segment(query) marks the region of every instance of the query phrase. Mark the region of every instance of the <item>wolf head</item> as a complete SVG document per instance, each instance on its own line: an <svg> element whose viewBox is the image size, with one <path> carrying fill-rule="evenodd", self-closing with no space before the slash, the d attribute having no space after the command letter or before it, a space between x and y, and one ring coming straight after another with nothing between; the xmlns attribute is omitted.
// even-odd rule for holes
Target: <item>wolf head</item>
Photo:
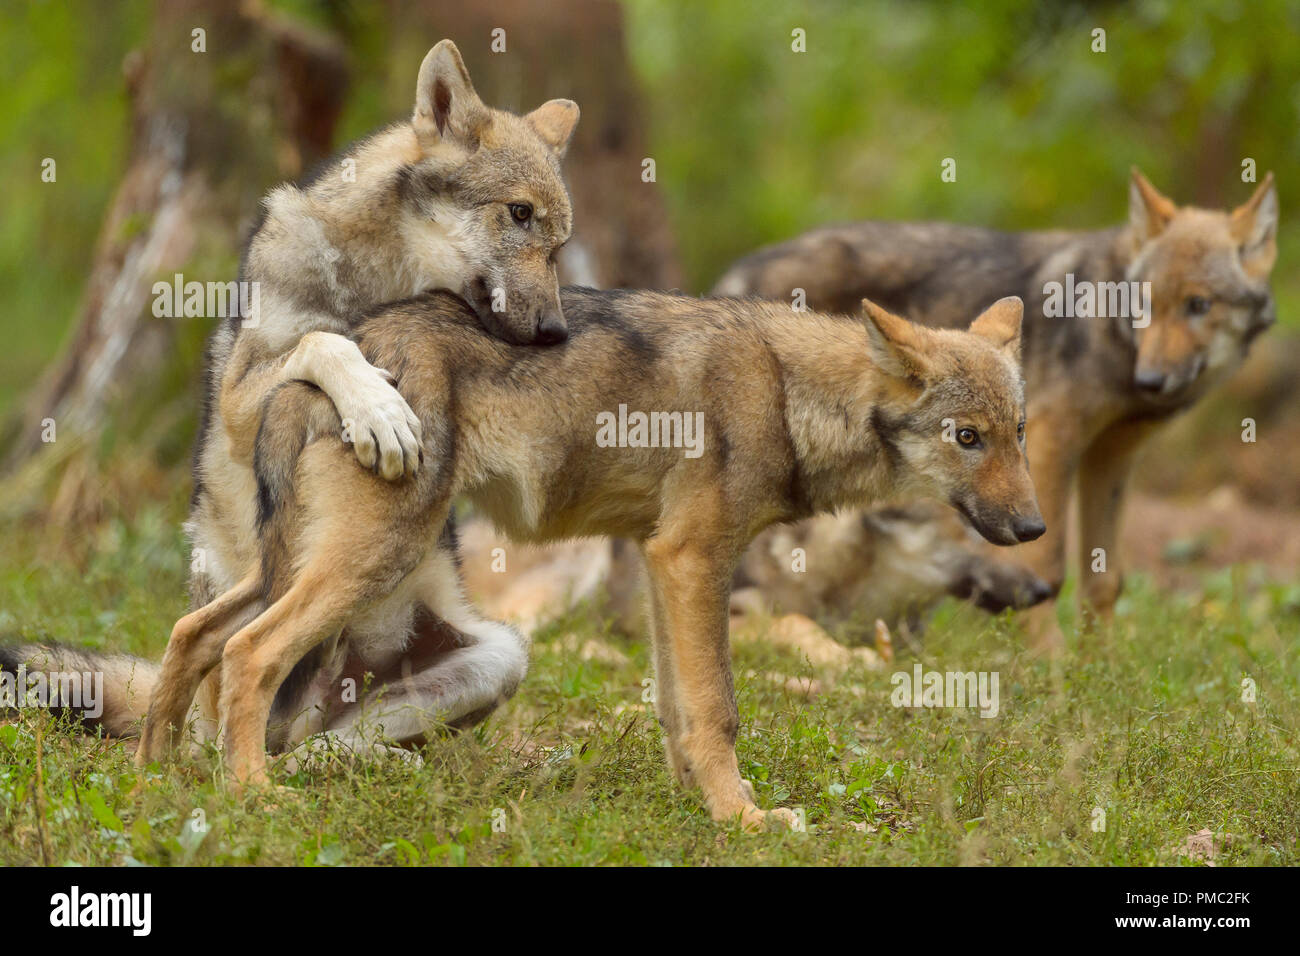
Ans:
<svg viewBox="0 0 1300 956"><path fill-rule="evenodd" d="M551 100L524 117L486 107L477 96L455 45L444 39L427 54L419 71L414 112L410 123L398 123L367 137L299 187L281 186L267 197L267 218L250 243L247 276L267 281L295 306L347 318L373 309L376 305L434 290L451 291L468 302L489 334L516 344L545 344L565 340L567 331L558 295L555 254L570 235L573 216L559 165L578 119L578 107L569 100Z"/></svg>
<svg viewBox="0 0 1300 956"><path fill-rule="evenodd" d="M1177 406L1189 402L1239 365L1253 339L1275 321L1275 306L1267 278L1275 262L1278 201L1271 172L1267 175L1250 200L1230 213L1177 206L1153 187L1135 167L1130 186L1130 229L1134 249L1128 279L1151 283L1149 326L1131 329L1137 353L1132 386L1153 404Z"/></svg>
<svg viewBox="0 0 1300 956"><path fill-rule="evenodd" d="M1024 303L1015 296L994 302L966 331L928 329L891 314L864 299L863 303L873 364L886 375L886 399L877 404L875 427L902 469L904 482L922 492L947 501L963 513L982 536L994 544L1009 545L1034 540L1045 532L1026 458L1023 384L1019 364L1020 334Z"/></svg>
<svg viewBox="0 0 1300 956"><path fill-rule="evenodd" d="M579 108L570 100L551 100L523 117L485 106L476 94L460 54L452 42L444 39L429 52L419 70L412 123L420 155L405 167L400 228L415 250L425 249L430 273L455 272L445 287L465 298L490 334L514 343L554 343L568 337L559 298L555 256L572 231L572 210L559 165L578 121ZM448 246L455 261L448 270Z"/></svg>

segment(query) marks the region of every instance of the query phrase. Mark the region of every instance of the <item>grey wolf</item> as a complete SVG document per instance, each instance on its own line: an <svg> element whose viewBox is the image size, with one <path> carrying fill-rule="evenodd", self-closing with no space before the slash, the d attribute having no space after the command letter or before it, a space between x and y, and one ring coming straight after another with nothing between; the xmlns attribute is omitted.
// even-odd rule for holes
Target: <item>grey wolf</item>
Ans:
<svg viewBox="0 0 1300 956"><path fill-rule="evenodd" d="M1025 356L1032 469L1049 532L1017 557L1057 591L1066 575L1066 512L1072 485L1078 487L1080 595L1091 616L1108 619L1121 589L1122 574L1117 547L1127 477L1143 440L1164 421L1188 407L1238 367L1255 338L1275 321L1275 303L1267 280L1276 258L1278 202L1271 172L1247 202L1230 212L1176 206L1134 169L1129 189L1129 220L1124 226L1089 232L1056 231L1011 233L940 223L860 223L822 228L742 258L719 279L714 294L761 296L789 300L793 289L804 289L811 308L845 309L865 295L921 324L938 327L956 326L978 304L1003 295L1019 295L1026 303ZM1047 305L1069 276L1112 294L1124 282L1150 283L1151 315L1065 318ZM1055 647L1062 639L1049 605L1030 623L1041 643ZM1091 573L1099 550L1106 555L1106 572Z"/></svg>
<svg viewBox="0 0 1300 956"><path fill-rule="evenodd" d="M194 486L188 530L192 541L191 607L200 607L236 583L239 572L257 557L257 491L253 468L254 444L264 403L286 381L310 382L328 397L358 460L389 481L419 470L420 424L384 369L367 362L348 333L375 307L431 289L447 289L462 296L485 331L506 341L544 345L561 342L566 334L554 257L571 233L571 205L559 166L578 119L578 107L569 100L551 100L523 117L483 105L454 43L445 39L431 49L419 67L412 118L379 130L325 164L308 181L272 189L242 259L239 288L255 288L253 314L235 316L215 330L208 348L202 419L194 457ZM421 608L404 661L462 646L494 663L480 673L496 700L510 693L526 665L526 646L516 633L480 619L468 606L437 621ZM131 679L108 683L110 708L101 725L114 736L136 733L157 679L158 665L136 659L99 658L97 668ZM217 687L207 686L193 725L201 737L213 734ZM58 667L60 659L83 656L74 649L45 646L8 649L10 655L34 654ZM347 665L383 675L403 665L381 656ZM160 727L150 721L141 753L152 753Z"/></svg>
<svg viewBox="0 0 1300 956"><path fill-rule="evenodd" d="M357 328L358 344L369 362L391 370L422 424L424 468L392 483L357 467L337 440L338 418L326 397L299 382L282 385L267 405L256 448L262 554L235 587L177 623L154 701L159 720L179 722L202 675L219 665L225 758L236 783L267 781L265 741L302 708L282 709L277 691L299 661L346 659L345 645L371 646L393 641L416 603L450 616L460 607L459 583L443 533L453 497L464 495L511 538L528 543L604 534L638 541L649 571L651 631L657 683L656 703L670 765L680 783L700 786L712 816L754 826L764 820L734 755L738 723L728 652L728 595L732 571L746 545L764 527L903 492L936 496L961 508L984 537L1000 545L1032 540L1044 531L1025 459L1022 387L1018 359L1022 303L999 300L964 330L925 330L864 301L865 320L819 314L793 322L785 307L756 300L701 300L673 294L566 289L562 297L570 338L555 349L520 348L484 336L463 302L435 293L390 307ZM596 441L602 417L619 407L704 413L702 454L689 458L676 443L603 448ZM408 709L385 711L382 732L395 741L423 733L437 715L412 705L419 688L397 685ZM441 662L419 677L426 689L445 690L463 678ZM337 666L320 668L321 680L338 678ZM948 441L946 420L960 423Z"/></svg>

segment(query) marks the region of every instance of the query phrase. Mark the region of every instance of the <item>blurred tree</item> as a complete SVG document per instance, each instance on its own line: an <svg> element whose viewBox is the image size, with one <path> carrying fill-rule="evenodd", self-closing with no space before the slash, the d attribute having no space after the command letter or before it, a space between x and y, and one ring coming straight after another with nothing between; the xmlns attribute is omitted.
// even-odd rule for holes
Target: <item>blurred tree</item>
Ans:
<svg viewBox="0 0 1300 956"><path fill-rule="evenodd" d="M43 457L42 465L71 461L56 498L58 516L70 520L92 504L97 494L88 478L94 466L81 453L86 437L101 427L108 404L124 383L131 387L152 380L168 364L175 341L174 322L152 317L153 282L194 262L197 255L238 244L238 228L267 184L296 173L327 150L342 103L346 77L342 48L323 35L247 8L236 0L169 0L155 6L150 42L128 55L123 68L131 105L131 142L127 167L102 225L73 338L6 423L4 465L11 470L46 448L60 451ZM48 442L50 420L61 442Z"/></svg>

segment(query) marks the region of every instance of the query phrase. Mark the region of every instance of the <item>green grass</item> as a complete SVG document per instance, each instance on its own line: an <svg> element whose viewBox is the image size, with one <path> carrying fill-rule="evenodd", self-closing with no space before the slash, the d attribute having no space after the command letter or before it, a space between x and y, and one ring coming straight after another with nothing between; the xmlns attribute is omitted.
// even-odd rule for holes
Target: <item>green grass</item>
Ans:
<svg viewBox="0 0 1300 956"><path fill-rule="evenodd" d="M37 819L36 739L40 730L44 816L51 862L58 864L960 864L1170 864L1188 861L1173 850L1201 828L1231 835L1219 864L1294 864L1300 857L1300 698L1294 649L1300 624L1300 594L1238 570L1209 576L1195 598L1159 592L1139 578L1128 590L1112 632L1073 639L1070 653L1056 665L1030 658L1014 622L947 605L931 625L920 659L926 668L999 672L1002 713L988 720L971 711L894 709L889 674L913 667L906 654L886 670L828 674L765 644L741 643L734 654L742 722L739 757L763 804L804 808L808 832L748 835L710 821L697 796L677 791L664 764L657 725L641 701L642 680L651 674L645 646L610 634L598 610L587 607L549 625L537 637L532 672L515 698L475 732L428 746L423 766L335 761L312 772L279 778L290 790L238 799L223 787L212 753L150 775L140 794L127 747L83 738L27 710L0 726L0 865L40 863L44 859ZM154 513L83 542L82 559L30 560L46 544L38 531L18 531L0 565L0 586L8 596L0 632L157 654L183 604L183 550L175 524ZM823 693L806 699L761 676L772 672L820 678ZM594 638L623 653L607 664L571 649ZM1244 677L1256 682L1257 703L1241 701ZM1105 831L1092 830L1095 807L1106 811ZM200 837L188 823L199 816L208 827Z"/></svg>

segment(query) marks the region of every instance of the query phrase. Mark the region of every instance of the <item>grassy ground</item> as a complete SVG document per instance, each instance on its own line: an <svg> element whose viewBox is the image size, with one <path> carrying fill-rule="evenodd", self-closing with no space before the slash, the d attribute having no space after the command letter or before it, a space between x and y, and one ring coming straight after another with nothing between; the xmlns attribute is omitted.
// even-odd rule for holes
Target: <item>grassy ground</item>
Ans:
<svg viewBox="0 0 1300 956"><path fill-rule="evenodd" d="M333 762L321 769L280 779L292 789L261 797L233 798L214 777L211 755L153 775L140 796L127 747L80 738L42 716L23 711L0 726L0 864L346 864L1160 864L1192 861L1175 851L1203 828L1218 834L1216 864L1300 862L1300 683L1294 650L1300 623L1300 593L1256 581L1246 568L1209 576L1195 599L1155 591L1139 578L1128 591L1113 632L1077 640L1059 665L1025 655L1015 624L951 605L934 620L919 659L927 669L999 672L1002 709L992 720L967 710L908 710L890 706L891 674L915 663L906 653L884 671L818 672L791 654L750 642L736 647L741 768L757 785L761 804L803 807L808 832L749 835L710 822L697 797L678 792L664 766L657 726L640 699L649 664L644 645L609 634L597 610L586 608L548 626L537 638L532 672L517 697L476 732L427 747L424 764ZM0 632L158 654L183 603L183 550L174 524L156 513L100 532L77 559L33 563L45 540L37 531L17 532L0 563ZM817 678L822 692L808 698L769 678L772 673ZM1255 681L1257 702L1242 702L1242 678Z"/></svg>

